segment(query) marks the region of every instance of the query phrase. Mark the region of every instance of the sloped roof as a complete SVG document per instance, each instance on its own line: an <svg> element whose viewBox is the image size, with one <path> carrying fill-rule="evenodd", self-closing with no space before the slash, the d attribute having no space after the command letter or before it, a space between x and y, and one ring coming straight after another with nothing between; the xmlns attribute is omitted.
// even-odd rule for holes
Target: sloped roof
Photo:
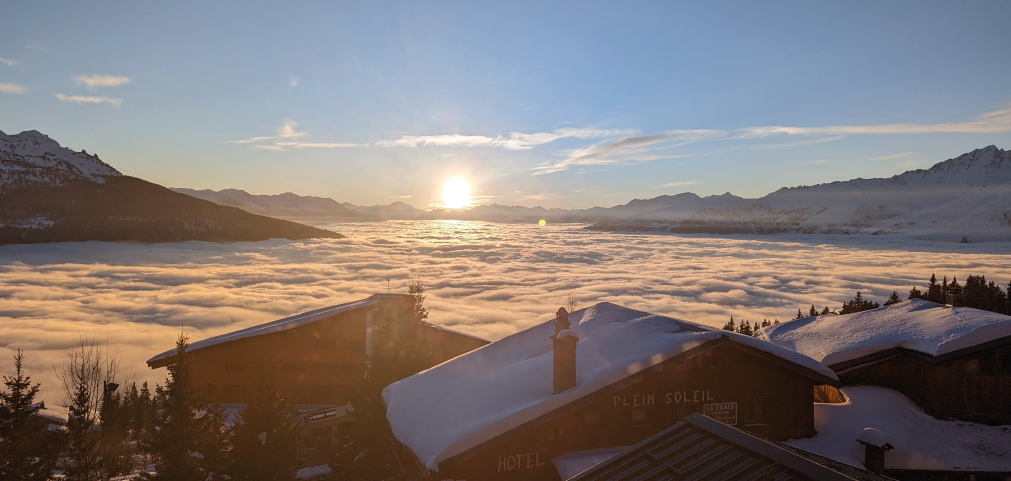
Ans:
<svg viewBox="0 0 1011 481"><path fill-rule="evenodd" d="M825 481L883 481L891 479L811 453L767 440L715 421L694 412L675 425L570 479L574 481L641 481L659 479L686 479L714 481L750 479L774 479L778 481L808 480ZM668 476L656 476L661 472Z"/></svg>
<svg viewBox="0 0 1011 481"><path fill-rule="evenodd" d="M569 314L572 328L579 336L577 355L577 387L552 396L553 358L551 337L555 331L551 320L488 345L388 386L383 393L388 417L396 437L411 449L428 469L438 469L439 463L507 432L516 427L698 346L725 336L729 340L770 354L814 378L831 382L838 379L831 370L806 356L751 337L668 317L635 310L609 303L601 303Z"/></svg>
<svg viewBox="0 0 1011 481"><path fill-rule="evenodd" d="M314 322L348 311L370 306L377 305L379 301L372 298L360 300L322 308L244 329L227 333L192 343L188 348L189 351L241 339L280 332L298 327ZM146 362L150 365L158 361L176 355L177 349L171 349L155 356Z"/></svg>
<svg viewBox="0 0 1011 481"><path fill-rule="evenodd" d="M761 329L756 336L788 349L794 350L831 366L897 347L916 351L933 356L939 356L1006 337L1011 336L1011 316L964 307L951 308L921 299L913 299L877 309L844 315L825 315L786 322Z"/></svg>

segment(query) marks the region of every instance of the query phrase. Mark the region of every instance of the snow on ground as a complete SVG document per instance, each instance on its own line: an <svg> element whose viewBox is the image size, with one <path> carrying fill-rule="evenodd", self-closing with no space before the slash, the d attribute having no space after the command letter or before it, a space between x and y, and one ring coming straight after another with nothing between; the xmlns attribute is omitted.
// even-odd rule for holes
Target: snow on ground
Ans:
<svg viewBox="0 0 1011 481"><path fill-rule="evenodd" d="M388 407L387 416L398 439L410 447L427 468L437 469L440 462L464 452L513 428L688 350L726 335L732 340L770 353L830 378L837 378L831 370L807 357L763 341L710 327L631 309L609 303L600 303L570 314L571 330L578 334L576 387L557 395L552 395L553 357L552 351L553 319L388 386L383 397Z"/></svg>
<svg viewBox="0 0 1011 481"><path fill-rule="evenodd" d="M565 453L551 460L555 466L562 480L567 480L620 453L629 448L629 446L606 448Z"/></svg>
<svg viewBox="0 0 1011 481"><path fill-rule="evenodd" d="M936 356L1011 335L1011 316L964 307L949 308L929 301L916 299L873 310L844 315L830 315L811 317L770 326L759 331L757 337L806 355L827 365L831 365L895 347L907 348Z"/></svg>
<svg viewBox="0 0 1011 481"><path fill-rule="evenodd" d="M1011 471L1011 426L994 427L959 421L946 421L934 419L902 394L886 388L859 386L841 388L849 401L842 404L815 404L815 426L818 433L814 438L790 440L786 444L854 466L863 466L864 447L856 441L866 427L871 427L882 432L895 449L887 452L885 458L886 469L899 469Z"/></svg>
<svg viewBox="0 0 1011 481"><path fill-rule="evenodd" d="M320 465L318 466L308 467L300 469L296 473L296 479L309 479L314 477L323 475L331 473L331 468L327 465Z"/></svg>

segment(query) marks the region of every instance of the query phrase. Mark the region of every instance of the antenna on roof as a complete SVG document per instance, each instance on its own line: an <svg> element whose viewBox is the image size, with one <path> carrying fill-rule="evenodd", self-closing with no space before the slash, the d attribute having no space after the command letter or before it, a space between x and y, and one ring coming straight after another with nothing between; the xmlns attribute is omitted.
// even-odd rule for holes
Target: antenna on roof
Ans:
<svg viewBox="0 0 1011 481"><path fill-rule="evenodd" d="M391 292L390 284L390 280L388 277L388 292L386 293L390 294Z"/></svg>

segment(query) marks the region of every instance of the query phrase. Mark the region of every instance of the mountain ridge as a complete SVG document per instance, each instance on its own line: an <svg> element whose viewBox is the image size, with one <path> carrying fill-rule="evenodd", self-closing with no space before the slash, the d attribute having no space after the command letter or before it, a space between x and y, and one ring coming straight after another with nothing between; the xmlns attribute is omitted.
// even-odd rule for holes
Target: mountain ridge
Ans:
<svg viewBox="0 0 1011 481"><path fill-rule="evenodd" d="M311 238L342 238L338 233L271 217L256 215L234 207L224 206L171 191L159 185L122 174L96 155L63 147L45 134L33 130L10 135L0 131L0 245L94 240L108 241L171 242L194 240L218 242L266 240L272 238L302 239Z"/></svg>
<svg viewBox="0 0 1011 481"><path fill-rule="evenodd" d="M341 206L366 216L365 220L414 220L437 219L477 220L500 222L578 222L591 224L589 229L618 231L729 234L734 233L766 234L785 233L820 234L899 234L934 240L972 242L1011 241L1011 152L990 145L935 164L929 168L911 170L886 178L859 178L806 186L783 187L759 198L749 199L728 193L703 197L690 192L633 200L621 205L580 209L554 209L493 204L476 206L466 210L423 210L399 201L388 205L360 206L344 202Z"/></svg>

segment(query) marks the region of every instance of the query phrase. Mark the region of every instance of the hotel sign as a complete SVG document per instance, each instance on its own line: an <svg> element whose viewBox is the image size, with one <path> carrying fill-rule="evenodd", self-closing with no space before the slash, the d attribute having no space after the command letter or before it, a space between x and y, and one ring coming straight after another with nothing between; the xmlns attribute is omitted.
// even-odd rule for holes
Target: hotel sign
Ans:
<svg viewBox="0 0 1011 481"><path fill-rule="evenodd" d="M703 409L703 414L710 418L728 425L737 425L737 402L727 402L725 403L704 404Z"/></svg>
<svg viewBox="0 0 1011 481"><path fill-rule="evenodd" d="M313 413L307 416L308 423L320 422L332 418L337 417L337 407L329 410Z"/></svg>

